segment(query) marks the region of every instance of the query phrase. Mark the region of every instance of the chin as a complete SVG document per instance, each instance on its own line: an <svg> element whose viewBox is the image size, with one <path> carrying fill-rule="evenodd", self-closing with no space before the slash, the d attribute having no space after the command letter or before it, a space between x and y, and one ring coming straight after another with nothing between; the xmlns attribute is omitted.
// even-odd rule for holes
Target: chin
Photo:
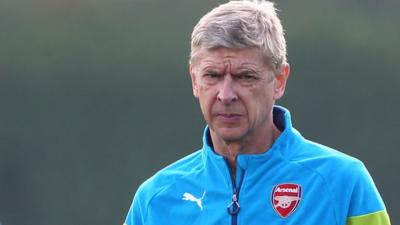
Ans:
<svg viewBox="0 0 400 225"><path fill-rule="evenodd" d="M224 141L227 142L231 142L240 141L244 136L245 131L244 133L242 130L233 128L220 128L215 131L215 134Z"/></svg>

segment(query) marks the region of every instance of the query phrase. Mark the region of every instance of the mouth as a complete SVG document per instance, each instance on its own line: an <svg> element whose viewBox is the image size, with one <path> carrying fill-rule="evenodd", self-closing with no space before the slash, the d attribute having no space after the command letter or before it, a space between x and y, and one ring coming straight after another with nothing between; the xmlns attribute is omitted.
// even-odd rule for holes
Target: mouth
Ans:
<svg viewBox="0 0 400 225"><path fill-rule="evenodd" d="M242 116L241 114L231 113L219 113L215 114L215 116L217 119L224 121L222 122L230 123L237 122Z"/></svg>
<svg viewBox="0 0 400 225"><path fill-rule="evenodd" d="M219 113L215 115L219 117L230 118L238 117L242 116L240 114L228 113Z"/></svg>

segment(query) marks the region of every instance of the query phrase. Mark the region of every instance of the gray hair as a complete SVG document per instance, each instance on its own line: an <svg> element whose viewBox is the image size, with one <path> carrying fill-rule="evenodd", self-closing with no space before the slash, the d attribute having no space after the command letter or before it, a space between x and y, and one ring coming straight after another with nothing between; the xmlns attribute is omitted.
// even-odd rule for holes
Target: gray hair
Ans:
<svg viewBox="0 0 400 225"><path fill-rule="evenodd" d="M284 32L280 20L277 15L276 10L273 3L268 1L263 0L259 1L255 0L251 1L247 0L245 1L231 1L215 8L202 17L192 32L190 62L191 64L197 53L201 48L212 49L221 47L241 49L246 48L256 48L260 49L275 73L282 65L287 63L286 54L286 42L284 36Z"/></svg>

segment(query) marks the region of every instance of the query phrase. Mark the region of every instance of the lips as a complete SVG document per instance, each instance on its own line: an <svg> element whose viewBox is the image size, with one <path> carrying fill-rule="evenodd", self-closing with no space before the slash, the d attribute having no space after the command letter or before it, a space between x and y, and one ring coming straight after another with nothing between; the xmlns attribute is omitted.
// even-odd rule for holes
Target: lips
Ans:
<svg viewBox="0 0 400 225"><path fill-rule="evenodd" d="M242 115L238 114L224 113L219 113L215 115L217 116L227 118L239 117Z"/></svg>
<svg viewBox="0 0 400 225"><path fill-rule="evenodd" d="M239 121L242 116L241 114L231 113L216 113L215 115L216 119L220 120L222 122L229 123L233 123Z"/></svg>

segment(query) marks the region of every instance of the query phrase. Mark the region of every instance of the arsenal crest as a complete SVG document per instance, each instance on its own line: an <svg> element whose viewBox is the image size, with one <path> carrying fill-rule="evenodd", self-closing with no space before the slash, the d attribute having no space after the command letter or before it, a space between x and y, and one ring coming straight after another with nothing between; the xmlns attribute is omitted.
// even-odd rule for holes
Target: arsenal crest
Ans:
<svg viewBox="0 0 400 225"><path fill-rule="evenodd" d="M286 183L284 184L275 185L272 191L272 197L271 199L273 208L280 216L284 218L287 217L294 212L298 205L301 199L302 189L301 191L301 186L297 184Z"/></svg>

